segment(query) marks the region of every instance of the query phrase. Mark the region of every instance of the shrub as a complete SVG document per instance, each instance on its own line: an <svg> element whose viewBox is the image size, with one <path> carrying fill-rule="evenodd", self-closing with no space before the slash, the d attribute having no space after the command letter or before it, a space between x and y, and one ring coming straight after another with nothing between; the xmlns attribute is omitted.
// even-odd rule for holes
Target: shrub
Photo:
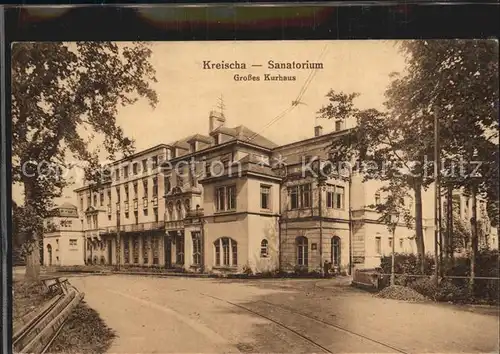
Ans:
<svg viewBox="0 0 500 354"><path fill-rule="evenodd" d="M308 270L307 267L298 265L297 264L294 268L294 273L297 275L304 275L308 274Z"/></svg>
<svg viewBox="0 0 500 354"><path fill-rule="evenodd" d="M435 282L435 277L431 277L429 278L421 278L417 280L410 284L410 287L421 294L435 301L444 301L459 302L461 303L469 301L470 297L468 293L468 288L465 286L456 286L451 279L445 279L440 282L437 286Z"/></svg>
<svg viewBox="0 0 500 354"><path fill-rule="evenodd" d="M242 273L248 275L252 275L253 273L253 272L250 266L246 264L243 267Z"/></svg>

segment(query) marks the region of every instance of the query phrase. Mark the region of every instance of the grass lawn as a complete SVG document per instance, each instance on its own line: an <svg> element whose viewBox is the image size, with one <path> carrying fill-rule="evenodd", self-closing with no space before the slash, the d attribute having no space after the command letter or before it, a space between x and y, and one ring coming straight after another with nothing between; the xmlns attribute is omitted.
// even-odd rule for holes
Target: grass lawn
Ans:
<svg viewBox="0 0 500 354"><path fill-rule="evenodd" d="M105 353L111 345L115 335L114 331L109 328L99 316L97 312L91 308L83 300L70 315L64 324L62 329L57 337L48 349L49 353Z"/></svg>

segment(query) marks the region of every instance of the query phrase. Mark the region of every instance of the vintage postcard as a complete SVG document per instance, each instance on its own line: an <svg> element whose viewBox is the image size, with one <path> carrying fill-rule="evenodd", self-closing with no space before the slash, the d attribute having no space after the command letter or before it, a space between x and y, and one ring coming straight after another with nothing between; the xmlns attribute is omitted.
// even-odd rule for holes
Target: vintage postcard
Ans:
<svg viewBox="0 0 500 354"><path fill-rule="evenodd" d="M498 42L493 40L317 40L305 41L109 42L20 42L12 44L12 63L13 299L13 351L29 353L230 353L397 353L448 352L487 353L498 352L498 142Z"/></svg>

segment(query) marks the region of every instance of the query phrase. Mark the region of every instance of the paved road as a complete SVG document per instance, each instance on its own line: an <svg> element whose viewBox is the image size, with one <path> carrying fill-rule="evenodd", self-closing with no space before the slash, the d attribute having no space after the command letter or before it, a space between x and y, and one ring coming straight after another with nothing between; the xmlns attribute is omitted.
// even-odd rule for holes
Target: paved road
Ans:
<svg viewBox="0 0 500 354"><path fill-rule="evenodd" d="M88 276L71 278L70 282L85 292L85 301L100 313L104 320L118 335L109 351L113 353L226 353L240 352L319 353L325 352L376 353L400 352L407 353L455 352L468 353L498 352L498 317L464 311L452 306L409 303L376 298L365 292L348 287L337 280L256 280L252 281L175 278L161 278L111 275L107 276Z"/></svg>

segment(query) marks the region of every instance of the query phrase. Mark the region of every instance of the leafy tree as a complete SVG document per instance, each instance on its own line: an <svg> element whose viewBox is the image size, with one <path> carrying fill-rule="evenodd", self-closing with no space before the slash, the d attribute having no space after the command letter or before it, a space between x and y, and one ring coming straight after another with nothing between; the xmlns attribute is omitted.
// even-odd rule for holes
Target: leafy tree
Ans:
<svg viewBox="0 0 500 354"><path fill-rule="evenodd" d="M84 134L102 136L104 149L111 159L118 153L128 154L134 151L134 142L126 137L115 121L119 106L131 105L141 98L147 99L153 108L157 102L157 95L149 84L156 81L154 69L149 61L152 52L149 46L143 43L133 43L125 45L108 42L88 42L66 43L51 42L47 43L15 43L12 48L12 182L21 184L24 189L24 217L30 220L24 227L28 242L27 279L37 280L39 275L39 261L38 242L42 236L41 221L53 204L53 198L60 196L68 181L62 177L62 170L73 167L66 163L68 156L87 163L85 172L87 178L97 180L99 173L99 151L91 148L91 140Z"/></svg>
<svg viewBox="0 0 500 354"><path fill-rule="evenodd" d="M428 135L422 133L425 129L429 129L428 124L424 121L418 124L407 119L400 119L399 116L373 109L360 110L355 106L354 99L358 97L357 93L347 94L331 90L327 95L329 102L318 111L319 118L347 120L353 119L356 123L355 128L350 129L348 133L334 139L331 146L331 158L336 166L346 161L354 165L353 173L360 173L363 177L363 181L372 180L388 181L402 190L404 188L413 190L415 198L415 224L417 251L421 261L425 255L425 248L423 236L422 211L422 189L432 182L432 176L428 175L429 166L426 161L426 156L432 152L431 139ZM424 272L424 262L420 261L421 271ZM421 134L423 138L417 142L415 137Z"/></svg>
<svg viewBox="0 0 500 354"><path fill-rule="evenodd" d="M498 49L498 40L454 40L421 40L403 41L399 43L402 53L407 57L407 69L405 74L396 76L387 92L387 106L391 113L400 119L410 121L409 131L420 141L423 137L415 128L423 125L426 116L436 115L439 122L439 139L441 156L449 161L444 169L445 173L444 184L454 188L462 187L472 195L471 239L473 260L477 251L478 231L476 197L479 193L488 197L490 218L496 223L498 219ZM465 161L465 165L462 173L454 169ZM478 169L473 175L476 166L471 161L482 161ZM473 278L475 261L471 261ZM425 117L420 121L415 121L414 117ZM426 135L432 136L431 131L426 130Z"/></svg>

